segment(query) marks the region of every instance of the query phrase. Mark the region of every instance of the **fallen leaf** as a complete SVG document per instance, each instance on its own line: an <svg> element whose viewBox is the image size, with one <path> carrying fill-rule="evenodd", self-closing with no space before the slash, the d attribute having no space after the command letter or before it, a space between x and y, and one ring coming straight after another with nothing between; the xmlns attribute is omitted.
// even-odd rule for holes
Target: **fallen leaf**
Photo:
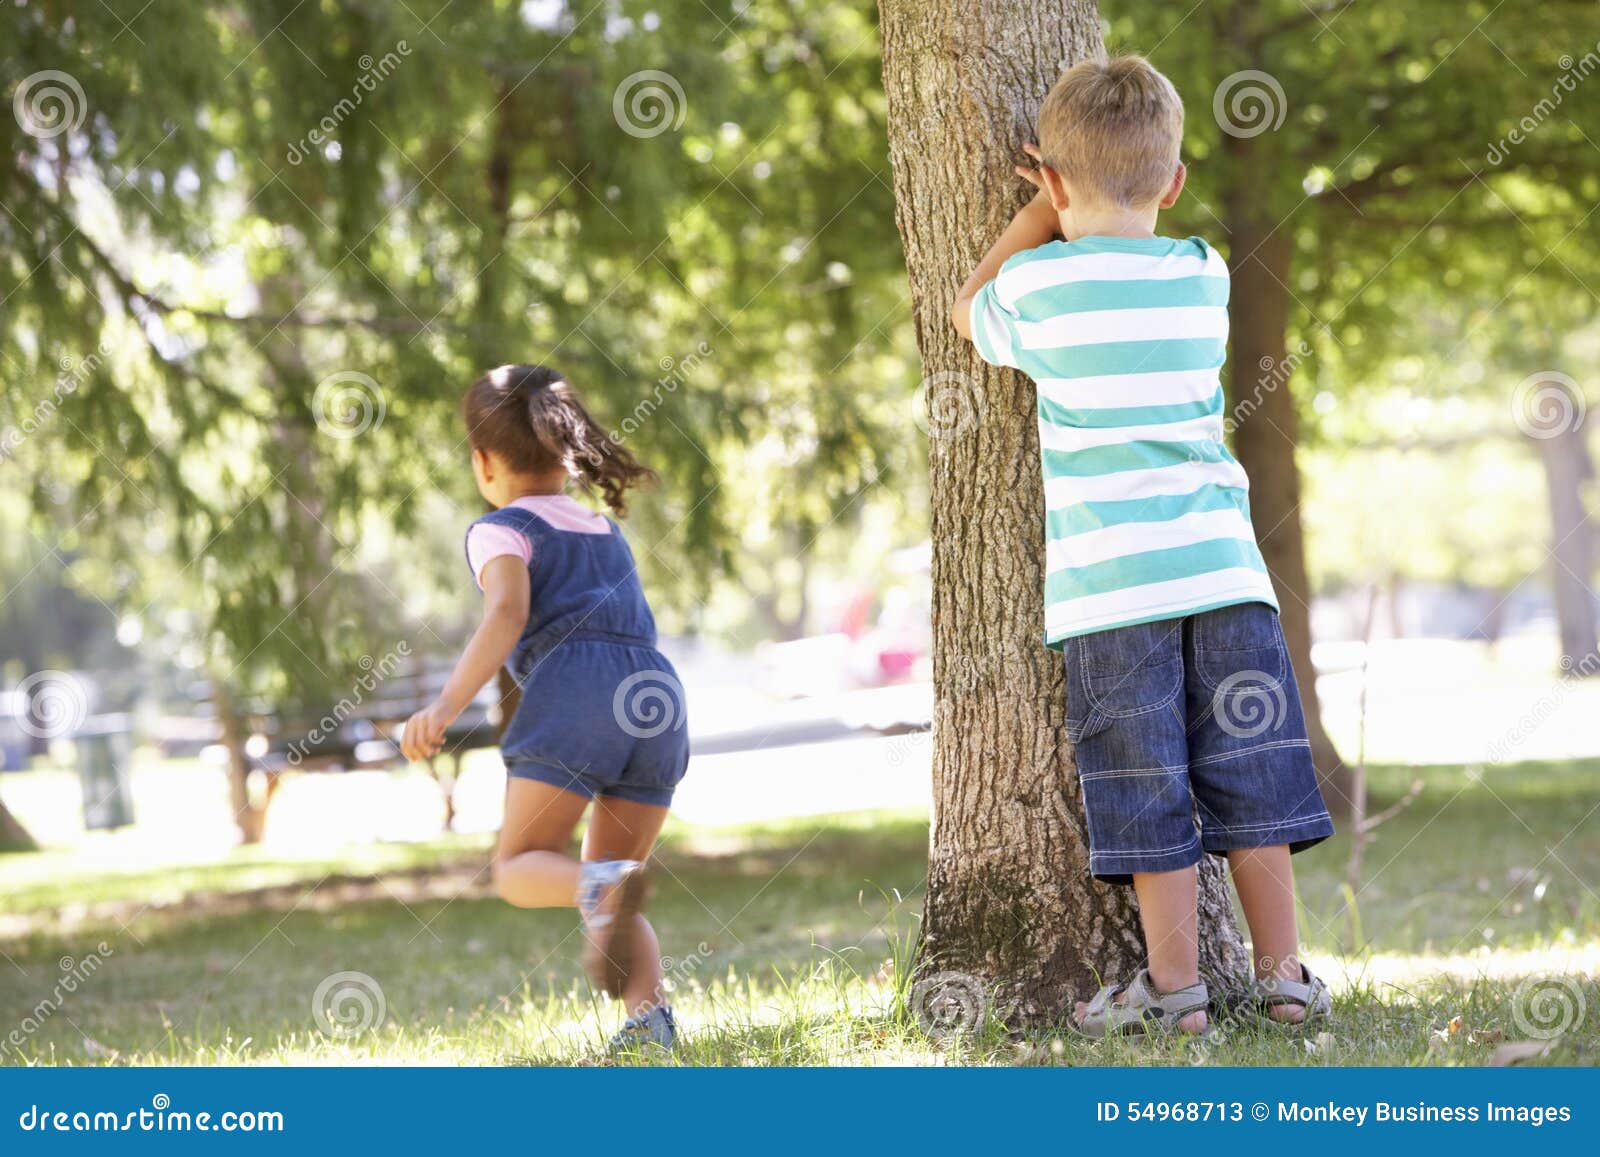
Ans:
<svg viewBox="0 0 1600 1157"><path fill-rule="evenodd" d="M1459 1033L1463 1026L1463 1019L1459 1014L1449 1021L1446 1031L1449 1037L1453 1037Z"/></svg>
<svg viewBox="0 0 1600 1157"><path fill-rule="evenodd" d="M1337 1045L1337 1038L1330 1032L1323 1031L1318 1033L1315 1038L1315 1043L1318 1050L1323 1051L1332 1051Z"/></svg>
<svg viewBox="0 0 1600 1157"><path fill-rule="evenodd" d="M1504 1039L1504 1033L1502 1029L1496 1028L1477 1030L1469 1035L1469 1042L1478 1045L1491 1045L1501 1043Z"/></svg>
<svg viewBox="0 0 1600 1157"><path fill-rule="evenodd" d="M1517 1065L1525 1061L1543 1056L1554 1046L1554 1041L1541 1042L1535 1041L1519 1041L1504 1044L1495 1049L1487 1063L1491 1067L1505 1067Z"/></svg>

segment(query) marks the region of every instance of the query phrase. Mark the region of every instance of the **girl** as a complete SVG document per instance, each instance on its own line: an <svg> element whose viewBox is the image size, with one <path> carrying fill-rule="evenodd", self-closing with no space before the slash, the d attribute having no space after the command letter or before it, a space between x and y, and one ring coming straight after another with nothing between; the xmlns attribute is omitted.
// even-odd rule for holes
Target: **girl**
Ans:
<svg viewBox="0 0 1600 1157"><path fill-rule="evenodd" d="M570 478L601 498L619 518L626 515L625 491L655 476L593 421L568 383L546 366L510 365L494 370L470 386L463 405L478 491L495 510L472 523L466 538L467 561L485 597L483 618L435 703L413 715L404 728L401 749L410 760L428 758L442 749L446 728L505 663L521 687L520 705L503 732L501 748L508 775L505 815L492 869L499 896L519 907L577 906L585 933L584 966L597 988L624 1002L627 1019L611 1045L616 1049L647 1043L672 1048L676 1025L664 999L658 941L640 911L644 895L644 867L689 756L682 687L669 661L655 648L656 630L631 553L616 524L562 493ZM592 803L580 861L568 854L575 828Z"/></svg>

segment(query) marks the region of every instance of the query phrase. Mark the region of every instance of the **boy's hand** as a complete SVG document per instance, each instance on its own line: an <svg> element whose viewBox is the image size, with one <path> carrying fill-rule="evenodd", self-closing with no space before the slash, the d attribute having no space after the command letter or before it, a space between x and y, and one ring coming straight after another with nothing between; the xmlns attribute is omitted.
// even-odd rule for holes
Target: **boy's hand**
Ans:
<svg viewBox="0 0 1600 1157"><path fill-rule="evenodd" d="M1040 168L1034 166L1016 165L1015 172L1034 187L1041 195L1045 192L1042 174ZM1022 151L1034 160L1039 166L1043 164L1041 152L1036 144L1022 145Z"/></svg>
<svg viewBox="0 0 1600 1157"><path fill-rule="evenodd" d="M446 729L457 713L449 711L444 704L437 700L427 707L415 713L405 722L400 744L402 753L408 760L422 760L437 755L442 748Z"/></svg>

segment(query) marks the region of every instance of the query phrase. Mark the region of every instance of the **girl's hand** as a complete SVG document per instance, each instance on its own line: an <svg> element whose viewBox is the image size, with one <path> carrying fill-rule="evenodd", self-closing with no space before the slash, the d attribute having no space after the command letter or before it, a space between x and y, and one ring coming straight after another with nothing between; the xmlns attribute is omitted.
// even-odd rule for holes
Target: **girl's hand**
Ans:
<svg viewBox="0 0 1600 1157"><path fill-rule="evenodd" d="M413 761L426 759L438 754L442 747L446 729L453 720L455 713L450 712L438 700L414 714L404 724L400 745L402 753L406 758Z"/></svg>

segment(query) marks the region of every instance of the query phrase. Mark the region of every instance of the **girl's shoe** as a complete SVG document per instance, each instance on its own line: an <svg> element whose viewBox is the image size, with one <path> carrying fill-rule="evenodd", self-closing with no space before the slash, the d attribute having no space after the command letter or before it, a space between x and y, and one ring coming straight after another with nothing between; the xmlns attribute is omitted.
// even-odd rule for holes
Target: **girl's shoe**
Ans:
<svg viewBox="0 0 1600 1157"><path fill-rule="evenodd" d="M583 963L592 983L609 996L621 998L630 978L639 938L635 917L643 907L647 881L643 863L631 860L586 861L581 869L578 893L578 906L585 926L586 940Z"/></svg>
<svg viewBox="0 0 1600 1157"><path fill-rule="evenodd" d="M609 1042L609 1051L613 1053L636 1051L645 1046L656 1046L669 1051L674 1048L676 1039L676 1026L670 1007L658 1007L641 1017L628 1018Z"/></svg>
<svg viewBox="0 0 1600 1157"><path fill-rule="evenodd" d="M1302 963L1300 967L1301 979L1297 981L1273 976L1254 982L1252 994L1257 1008L1263 1017L1275 1023L1293 1026L1329 1018L1332 1012L1331 995L1325 982L1318 978ZM1277 1006L1297 1006L1305 1011L1302 1021L1285 1020L1271 1016L1271 1009Z"/></svg>

